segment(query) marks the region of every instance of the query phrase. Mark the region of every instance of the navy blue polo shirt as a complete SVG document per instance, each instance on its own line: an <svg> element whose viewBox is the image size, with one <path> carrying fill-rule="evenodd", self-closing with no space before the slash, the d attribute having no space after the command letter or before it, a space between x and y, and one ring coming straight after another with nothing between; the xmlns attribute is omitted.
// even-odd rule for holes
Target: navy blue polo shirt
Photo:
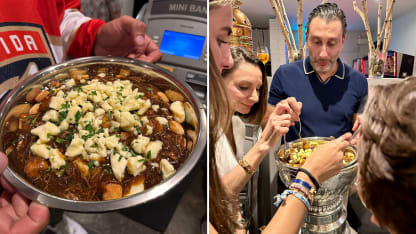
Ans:
<svg viewBox="0 0 416 234"><path fill-rule="evenodd" d="M325 137L333 136L337 137L347 132L352 132L352 117L368 93L368 86L366 78L360 73L345 64L338 58L338 69L335 75L331 77L324 83L313 69L309 61L309 57L304 60L300 60L293 63L280 66L274 75L269 93L268 103L274 105L288 97L294 97L303 104L300 117L302 125L302 137L320 136ZM286 136L286 141L291 141L299 138L299 124L298 122L291 128Z"/></svg>

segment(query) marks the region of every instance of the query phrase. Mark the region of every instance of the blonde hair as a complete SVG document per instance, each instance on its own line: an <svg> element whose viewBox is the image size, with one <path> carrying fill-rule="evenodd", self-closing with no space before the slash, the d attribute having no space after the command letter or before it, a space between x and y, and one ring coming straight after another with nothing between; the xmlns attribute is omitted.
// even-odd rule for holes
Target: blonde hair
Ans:
<svg viewBox="0 0 416 234"><path fill-rule="evenodd" d="M412 233L416 228L414 220L416 213L416 199L414 199L416 191L416 76L397 83L374 87L371 91L371 95L367 103L363 118L362 129L363 136L359 146L359 166L360 188L363 201L372 212L381 225L389 227L393 232L402 233Z"/></svg>

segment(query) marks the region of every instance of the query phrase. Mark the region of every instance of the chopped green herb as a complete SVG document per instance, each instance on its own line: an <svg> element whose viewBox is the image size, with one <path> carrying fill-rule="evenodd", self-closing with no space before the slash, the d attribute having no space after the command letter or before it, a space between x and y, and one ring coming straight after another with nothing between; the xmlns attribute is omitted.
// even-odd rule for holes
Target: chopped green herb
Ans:
<svg viewBox="0 0 416 234"><path fill-rule="evenodd" d="M32 119L32 116L28 115L27 117L26 115L26 120L29 121Z"/></svg>
<svg viewBox="0 0 416 234"><path fill-rule="evenodd" d="M153 88L147 87L146 86L146 90L151 91L152 89Z"/></svg>
<svg viewBox="0 0 416 234"><path fill-rule="evenodd" d="M31 126L34 126L36 121L38 117L38 115L36 115L32 121L31 124Z"/></svg>
<svg viewBox="0 0 416 234"><path fill-rule="evenodd" d="M116 154L117 152L117 150L115 148L113 151L113 154Z"/></svg>
<svg viewBox="0 0 416 234"><path fill-rule="evenodd" d="M113 119L113 115L112 111L109 111L108 114L108 120L112 120Z"/></svg>
<svg viewBox="0 0 416 234"><path fill-rule="evenodd" d="M104 171L104 173L109 174L111 174L111 171L109 169L105 168Z"/></svg>
<svg viewBox="0 0 416 234"><path fill-rule="evenodd" d="M93 160L89 162L88 165L89 169L92 169L94 166L95 160Z"/></svg>
<svg viewBox="0 0 416 234"><path fill-rule="evenodd" d="M63 98L66 98L68 96L68 92L65 92Z"/></svg>
<svg viewBox="0 0 416 234"><path fill-rule="evenodd" d="M97 134L104 133L104 129L102 128L101 128L95 133Z"/></svg>
<svg viewBox="0 0 416 234"><path fill-rule="evenodd" d="M61 138L56 138L55 141L59 144L63 143L65 140Z"/></svg>
<svg viewBox="0 0 416 234"><path fill-rule="evenodd" d="M120 96L122 96L122 93L118 91L116 93Z"/></svg>
<svg viewBox="0 0 416 234"><path fill-rule="evenodd" d="M138 162L142 162L146 161L144 158L143 159L139 159Z"/></svg>
<svg viewBox="0 0 416 234"><path fill-rule="evenodd" d="M60 168L64 169L67 169L69 166L67 162L65 165Z"/></svg>
<svg viewBox="0 0 416 234"><path fill-rule="evenodd" d="M58 122L62 122L65 118L66 120L67 115L69 111L68 110L64 111L58 112L59 116L59 118Z"/></svg>
<svg viewBox="0 0 416 234"><path fill-rule="evenodd" d="M82 116L82 112L78 111L77 111L75 115L75 120L77 124L79 120Z"/></svg>
<svg viewBox="0 0 416 234"><path fill-rule="evenodd" d="M105 101L109 99L111 97L107 96L104 100Z"/></svg>
<svg viewBox="0 0 416 234"><path fill-rule="evenodd" d="M53 90L52 88L50 91L50 95L51 93L53 95L55 92L54 88Z"/></svg>
<svg viewBox="0 0 416 234"><path fill-rule="evenodd" d="M69 107L69 103L67 102L61 105L62 110L63 109L68 109Z"/></svg>
<svg viewBox="0 0 416 234"><path fill-rule="evenodd" d="M147 159L151 159L151 151L147 151L147 154L146 155Z"/></svg>
<svg viewBox="0 0 416 234"><path fill-rule="evenodd" d="M168 123L164 125L166 128L169 128L169 124Z"/></svg>
<svg viewBox="0 0 416 234"><path fill-rule="evenodd" d="M96 91L92 91L91 94L95 96L97 95L97 92Z"/></svg>
<svg viewBox="0 0 416 234"><path fill-rule="evenodd" d="M121 161L122 157L121 154L118 159L118 161Z"/></svg>
<svg viewBox="0 0 416 234"><path fill-rule="evenodd" d="M117 136L115 137L120 138L120 135L118 134L115 135Z"/></svg>
<svg viewBox="0 0 416 234"><path fill-rule="evenodd" d="M143 95L139 94L141 95L136 96L135 100L136 98L136 100L143 97Z"/></svg>
<svg viewBox="0 0 416 234"><path fill-rule="evenodd" d="M123 151L128 151L130 149L125 145L123 145L122 148Z"/></svg>
<svg viewBox="0 0 416 234"><path fill-rule="evenodd" d="M81 85L77 85L79 86L75 86L74 88L75 92L76 90L78 93L84 90L82 89Z"/></svg>
<svg viewBox="0 0 416 234"><path fill-rule="evenodd" d="M46 170L46 172L50 172L51 170L51 168L49 166Z"/></svg>
<svg viewBox="0 0 416 234"><path fill-rule="evenodd" d="M51 133L47 133L47 139L50 139L51 135Z"/></svg>
<svg viewBox="0 0 416 234"><path fill-rule="evenodd" d="M115 127L117 128L113 128L113 131L118 132L120 132L121 131L119 127Z"/></svg>
<svg viewBox="0 0 416 234"><path fill-rule="evenodd" d="M89 133L93 133L94 131L93 127L91 123L92 122L88 123L85 127L85 128Z"/></svg>
<svg viewBox="0 0 416 234"><path fill-rule="evenodd" d="M141 125L144 125L144 123L141 119L140 121Z"/></svg>
<svg viewBox="0 0 416 234"><path fill-rule="evenodd" d="M135 157L139 155L133 150L130 150L130 152L132 155L132 157Z"/></svg>
<svg viewBox="0 0 416 234"><path fill-rule="evenodd" d="M48 150L51 150L51 147L47 147Z"/></svg>
<svg viewBox="0 0 416 234"><path fill-rule="evenodd" d="M66 146L67 148L70 144L74 136L74 132L70 132L72 133L68 134L67 138L67 142Z"/></svg>

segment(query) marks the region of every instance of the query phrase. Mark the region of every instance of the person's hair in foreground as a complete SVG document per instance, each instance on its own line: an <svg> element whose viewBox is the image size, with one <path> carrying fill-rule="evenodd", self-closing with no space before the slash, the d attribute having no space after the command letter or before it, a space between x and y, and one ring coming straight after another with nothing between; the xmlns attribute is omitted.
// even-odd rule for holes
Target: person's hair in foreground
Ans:
<svg viewBox="0 0 416 234"><path fill-rule="evenodd" d="M416 229L416 201L415 197L416 189L416 76L397 83L374 87L371 91L372 95L366 105L362 130L363 135L359 147L359 155L358 190L364 203L373 214L379 224L391 232L398 233L414 233Z"/></svg>
<svg viewBox="0 0 416 234"><path fill-rule="evenodd" d="M259 92L259 101L255 104L254 104L249 113L243 116L251 119L249 120L253 119L255 124L260 124L263 118L267 108L267 97L268 89L266 73L264 64L255 56L255 54L248 50L243 47L231 47L231 53L234 63L233 67L229 69L224 69L222 73L222 77L227 78L227 76L234 72L238 68L240 64L244 63L248 63L257 66L260 70L262 74L262 85Z"/></svg>

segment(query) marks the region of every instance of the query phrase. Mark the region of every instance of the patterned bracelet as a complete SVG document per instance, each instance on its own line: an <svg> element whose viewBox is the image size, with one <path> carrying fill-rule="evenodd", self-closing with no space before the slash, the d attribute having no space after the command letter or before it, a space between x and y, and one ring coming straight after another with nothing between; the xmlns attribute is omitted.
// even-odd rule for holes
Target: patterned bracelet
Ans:
<svg viewBox="0 0 416 234"><path fill-rule="evenodd" d="M245 170L247 174L252 175L256 172L256 168L255 170L245 159L240 159L238 162L241 167Z"/></svg>
<svg viewBox="0 0 416 234"><path fill-rule="evenodd" d="M301 194L298 192L293 191L286 189L282 194L278 194L273 198L276 198L276 202L274 204L278 209L282 203L283 202L286 200L288 195L293 195L297 198L303 202L307 209L308 211L310 208L310 204L308 200Z"/></svg>
<svg viewBox="0 0 416 234"><path fill-rule="evenodd" d="M293 178L292 183L296 183L300 184L304 186L309 190L311 190L312 186L310 184L303 180L299 179L294 179Z"/></svg>
<svg viewBox="0 0 416 234"><path fill-rule="evenodd" d="M307 198L310 203L312 202L313 198L313 196L307 188L301 185L296 183L292 183L289 187L289 189L293 191L297 191L299 192Z"/></svg>

